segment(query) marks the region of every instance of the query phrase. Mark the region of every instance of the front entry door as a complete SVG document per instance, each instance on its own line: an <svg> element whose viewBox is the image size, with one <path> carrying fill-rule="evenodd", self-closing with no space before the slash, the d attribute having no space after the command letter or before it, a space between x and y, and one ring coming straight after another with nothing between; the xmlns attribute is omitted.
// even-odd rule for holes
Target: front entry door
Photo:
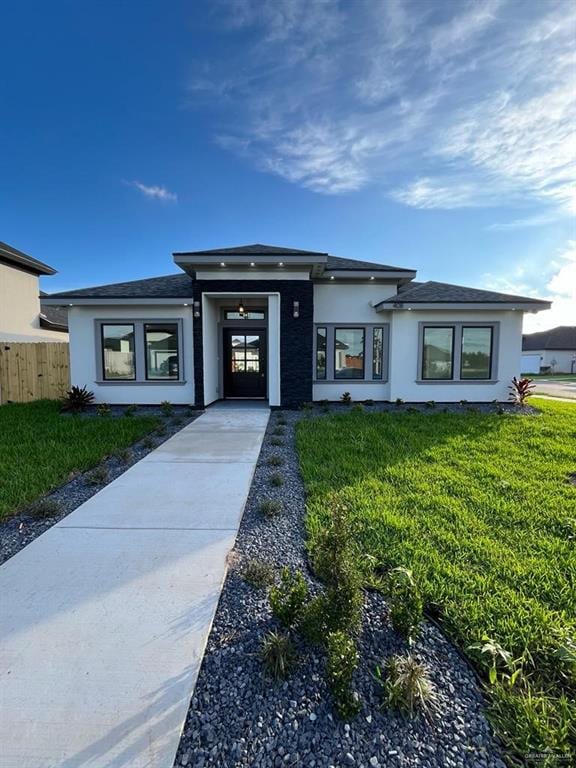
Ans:
<svg viewBox="0 0 576 768"><path fill-rule="evenodd" d="M224 396L234 398L265 398L267 394L267 354L266 331L261 329L233 329L225 328L224 333Z"/></svg>

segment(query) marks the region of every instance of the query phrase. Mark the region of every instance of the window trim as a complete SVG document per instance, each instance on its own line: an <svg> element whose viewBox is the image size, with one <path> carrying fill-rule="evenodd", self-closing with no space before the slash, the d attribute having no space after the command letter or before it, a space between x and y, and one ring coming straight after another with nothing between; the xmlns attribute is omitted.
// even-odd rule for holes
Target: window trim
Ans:
<svg viewBox="0 0 576 768"><path fill-rule="evenodd" d="M96 368L96 378L95 383L101 386L176 386L186 384L184 351L185 343L183 317L152 317L146 316L135 318L94 318L94 325ZM178 379L146 379L146 355L144 326L147 324L176 324L178 336ZM134 329L134 354L135 378L129 379L104 379L104 366L102 329L103 325L132 325Z"/></svg>
<svg viewBox="0 0 576 768"><path fill-rule="evenodd" d="M313 353L311 365L313 384L342 384L347 381L351 384L386 384L389 380L390 330L390 322L363 323L343 322L315 322L313 334ZM340 378L335 378L334 372L335 352L334 348L335 332L338 329L364 329L364 365L363 378L352 379ZM382 378L373 379L371 375L373 364L373 328L383 328L383 343ZM317 340L317 332L318 328L326 328L326 378L318 378L316 374Z"/></svg>
<svg viewBox="0 0 576 768"><path fill-rule="evenodd" d="M498 383L498 372L500 341L500 320L480 321L454 320L456 321L419 321L418 326L418 354L415 383L421 385L482 385ZM454 328L453 370L451 379L422 379L424 327L450 327ZM491 366L491 379L474 379L470 378L462 379L460 375L461 366L462 334L463 327L492 327Z"/></svg>
<svg viewBox="0 0 576 768"><path fill-rule="evenodd" d="M180 380L180 362L181 358L180 349L180 336L178 324L175 319L174 321L145 321L143 324L144 361L144 373L145 381L149 383L151 382L155 383L162 382L162 383L177 382ZM162 378L158 377L154 378L149 375L149 364L147 342L147 326L151 325L172 325L176 326L177 351L178 367L178 376L174 378Z"/></svg>
<svg viewBox="0 0 576 768"><path fill-rule="evenodd" d="M463 324L461 328L460 347L460 359L459 378L463 381L489 381L492 377L492 373L494 357L494 327L491 325L473 325ZM464 333L467 329L481 329L490 331L490 347L489 356L488 377L463 377L462 373L463 367L463 351Z"/></svg>
<svg viewBox="0 0 576 768"><path fill-rule="evenodd" d="M107 383L114 382L112 383L122 382L131 383L137 380L136 358L137 354L136 345L136 327L134 321L124 321L126 322L115 321L109 322L104 320L100 325L99 331L101 376L102 380ZM103 332L104 328L110 326L131 326L133 339L133 365L134 375L129 378L107 378L106 373L106 365L104 357L105 349Z"/></svg>
<svg viewBox="0 0 576 768"><path fill-rule="evenodd" d="M453 325L437 325L431 326L425 323L422 330L421 359L420 376L422 381L438 381L442 382L454 380L455 362L455 352L456 330ZM425 336L428 329L441 330L447 330L451 331L451 348L450 371L450 375L447 377L426 377L424 369L425 362L424 349Z"/></svg>

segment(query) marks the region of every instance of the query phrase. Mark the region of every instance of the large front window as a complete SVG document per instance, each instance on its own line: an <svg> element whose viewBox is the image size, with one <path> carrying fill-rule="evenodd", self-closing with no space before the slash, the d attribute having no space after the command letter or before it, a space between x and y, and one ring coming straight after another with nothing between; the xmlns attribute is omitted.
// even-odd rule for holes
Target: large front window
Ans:
<svg viewBox="0 0 576 768"><path fill-rule="evenodd" d="M492 327L464 326L462 330L461 359L461 366L460 377L463 379L490 379L491 375L492 340L493 331Z"/></svg>
<svg viewBox="0 0 576 768"><path fill-rule="evenodd" d="M146 355L146 380L178 380L179 374L178 329L177 323L145 323L144 328Z"/></svg>
<svg viewBox="0 0 576 768"><path fill-rule="evenodd" d="M454 327L425 327L423 337L422 378L430 380L450 380L453 376Z"/></svg>
<svg viewBox="0 0 576 768"><path fill-rule="evenodd" d="M364 379L365 332L364 328L335 328L334 361L334 375L336 379Z"/></svg>
<svg viewBox="0 0 576 768"><path fill-rule="evenodd" d="M106 380L135 380L135 359L134 324L102 324L101 328L103 377Z"/></svg>

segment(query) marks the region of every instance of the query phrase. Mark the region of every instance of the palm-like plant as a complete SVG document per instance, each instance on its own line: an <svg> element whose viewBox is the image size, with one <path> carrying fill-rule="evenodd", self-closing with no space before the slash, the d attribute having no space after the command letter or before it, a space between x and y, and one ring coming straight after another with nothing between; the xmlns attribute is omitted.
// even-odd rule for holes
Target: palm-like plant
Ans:
<svg viewBox="0 0 576 768"><path fill-rule="evenodd" d="M523 378L518 379L514 376L511 384L509 387L510 392L509 399L516 405L520 406L524 405L528 397L533 396L531 391L535 386L533 379Z"/></svg>

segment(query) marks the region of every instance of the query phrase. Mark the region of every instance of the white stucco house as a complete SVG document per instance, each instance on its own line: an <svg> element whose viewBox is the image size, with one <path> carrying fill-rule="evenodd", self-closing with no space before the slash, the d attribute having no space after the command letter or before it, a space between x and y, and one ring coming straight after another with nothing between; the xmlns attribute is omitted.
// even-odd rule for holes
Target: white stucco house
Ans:
<svg viewBox="0 0 576 768"><path fill-rule="evenodd" d="M550 372L555 374L564 373L576 373L576 326L561 326L544 331L524 335L522 343L522 372L529 373Z"/></svg>
<svg viewBox="0 0 576 768"><path fill-rule="evenodd" d="M39 287L39 277L57 274L55 269L40 261L5 243L0 242L0 342L68 342L67 314L65 310L57 307L46 307L42 305L43 295Z"/></svg>
<svg viewBox="0 0 576 768"><path fill-rule="evenodd" d="M354 400L455 401L507 400L509 380L520 373L523 313L549 309L550 302L437 282L417 282L414 269L333 256L328 253L259 245L174 253L174 261L181 271L170 275L54 294L44 299L46 305L68 305L72 383L92 389L98 402L148 404L166 400L203 407L224 398L263 398L272 406L292 407L308 401L337 400L348 391Z"/></svg>

